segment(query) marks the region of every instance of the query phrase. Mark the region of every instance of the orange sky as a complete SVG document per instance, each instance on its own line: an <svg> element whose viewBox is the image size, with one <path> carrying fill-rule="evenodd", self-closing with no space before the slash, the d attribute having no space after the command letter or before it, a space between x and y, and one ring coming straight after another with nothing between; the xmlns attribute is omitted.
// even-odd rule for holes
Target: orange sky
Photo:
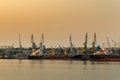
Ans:
<svg viewBox="0 0 120 80"><path fill-rule="evenodd" d="M18 36L19 32L21 34L22 42L23 46L31 46L30 39L30 37L32 33L34 34L36 43L39 43L40 38L42 33L46 34L45 35L45 42L47 46L53 46L61 44L61 45L68 46L69 44L69 38L68 40L69 34L72 34L73 42L76 46L81 46L84 41L84 36L87 31L89 34L89 44L93 43L92 42L93 34L95 31L97 34L98 44L102 44L104 41L107 45L105 37L108 36L111 40L113 39L117 41L120 41L120 35L119 37L120 29L120 1L118 0L3 0L1 1L0 2L0 45L10 45L15 44L13 45L18 46Z"/></svg>

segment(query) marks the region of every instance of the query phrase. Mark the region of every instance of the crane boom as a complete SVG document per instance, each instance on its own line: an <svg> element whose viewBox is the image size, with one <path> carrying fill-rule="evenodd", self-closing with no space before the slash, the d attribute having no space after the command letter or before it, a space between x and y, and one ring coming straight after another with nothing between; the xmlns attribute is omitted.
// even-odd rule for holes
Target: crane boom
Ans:
<svg viewBox="0 0 120 80"><path fill-rule="evenodd" d="M106 37L108 45L109 50L110 49L110 45L108 37Z"/></svg>

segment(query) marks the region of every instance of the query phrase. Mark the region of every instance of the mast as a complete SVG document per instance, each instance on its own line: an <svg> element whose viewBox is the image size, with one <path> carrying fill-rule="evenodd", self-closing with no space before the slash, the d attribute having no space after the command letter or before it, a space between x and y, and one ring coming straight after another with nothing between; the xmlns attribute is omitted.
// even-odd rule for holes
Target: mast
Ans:
<svg viewBox="0 0 120 80"><path fill-rule="evenodd" d="M32 33L31 38L32 48L35 49L37 49L37 46L34 41L34 37Z"/></svg>

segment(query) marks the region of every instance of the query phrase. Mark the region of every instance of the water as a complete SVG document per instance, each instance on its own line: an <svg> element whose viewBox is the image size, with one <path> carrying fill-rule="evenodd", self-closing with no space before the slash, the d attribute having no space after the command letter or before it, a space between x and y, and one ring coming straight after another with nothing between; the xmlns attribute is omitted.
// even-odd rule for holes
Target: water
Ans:
<svg viewBox="0 0 120 80"><path fill-rule="evenodd" d="M49 60L7 60L1 59L0 62L0 80L119 80L120 78L120 62L94 62L86 61L88 62L80 61L71 61Z"/></svg>

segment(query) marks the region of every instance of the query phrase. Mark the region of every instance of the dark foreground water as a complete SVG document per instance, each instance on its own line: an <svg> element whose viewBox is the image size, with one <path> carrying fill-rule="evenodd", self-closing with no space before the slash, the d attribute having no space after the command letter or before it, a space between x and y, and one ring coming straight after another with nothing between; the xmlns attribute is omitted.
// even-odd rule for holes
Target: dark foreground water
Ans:
<svg viewBox="0 0 120 80"><path fill-rule="evenodd" d="M120 62L92 62L86 61L88 62L80 61L69 61L51 60L0 60L0 80L120 80Z"/></svg>

